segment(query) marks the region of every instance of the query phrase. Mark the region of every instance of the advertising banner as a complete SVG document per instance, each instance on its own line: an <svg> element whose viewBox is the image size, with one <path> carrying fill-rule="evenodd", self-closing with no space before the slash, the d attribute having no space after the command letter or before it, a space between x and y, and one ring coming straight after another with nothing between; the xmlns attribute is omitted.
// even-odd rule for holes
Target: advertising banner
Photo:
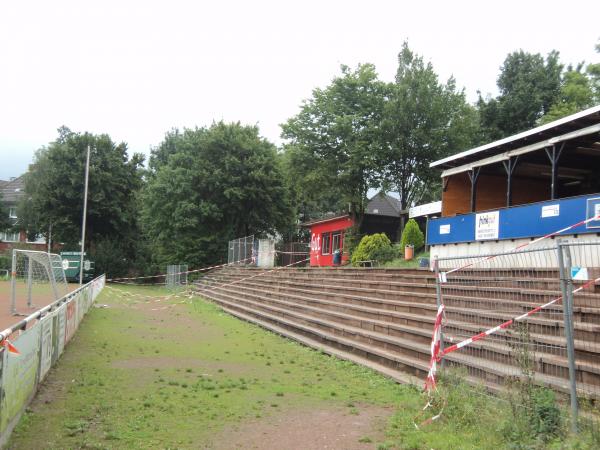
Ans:
<svg viewBox="0 0 600 450"><path fill-rule="evenodd" d="M65 341L66 317L66 304L62 304L56 311L56 327L55 340L56 338L55 353L52 360L57 361L64 349Z"/></svg>
<svg viewBox="0 0 600 450"><path fill-rule="evenodd" d="M56 310L43 318L39 324L41 328L41 344L40 367L40 375L39 380L42 381L52 365L54 341L53 337L55 325L54 323L56 319Z"/></svg>
<svg viewBox="0 0 600 450"><path fill-rule="evenodd" d="M78 296L69 301L66 306L66 317L64 343L68 343L74 334L77 328L78 323L77 322L78 317L77 308L78 304L77 300Z"/></svg>
<svg viewBox="0 0 600 450"><path fill-rule="evenodd" d="M18 349L21 355L15 355L6 351L2 352L3 361L2 394L0 401L0 408L2 412L0 416L0 434L4 433L8 425L26 406L35 392L37 375L39 366L41 326L39 322L30 329L23 332L13 343Z"/></svg>
<svg viewBox="0 0 600 450"><path fill-rule="evenodd" d="M499 235L499 211L491 211L493 212L488 212L476 214L475 223L475 240L497 240Z"/></svg>

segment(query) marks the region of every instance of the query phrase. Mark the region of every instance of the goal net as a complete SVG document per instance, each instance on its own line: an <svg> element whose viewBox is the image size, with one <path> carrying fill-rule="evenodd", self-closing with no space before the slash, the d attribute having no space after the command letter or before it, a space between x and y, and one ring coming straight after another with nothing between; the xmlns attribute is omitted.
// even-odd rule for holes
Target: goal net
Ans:
<svg viewBox="0 0 600 450"><path fill-rule="evenodd" d="M26 312L30 314L32 308L44 306L66 295L69 291L61 258L59 255L46 252L14 249L12 256L10 313L16 315Z"/></svg>

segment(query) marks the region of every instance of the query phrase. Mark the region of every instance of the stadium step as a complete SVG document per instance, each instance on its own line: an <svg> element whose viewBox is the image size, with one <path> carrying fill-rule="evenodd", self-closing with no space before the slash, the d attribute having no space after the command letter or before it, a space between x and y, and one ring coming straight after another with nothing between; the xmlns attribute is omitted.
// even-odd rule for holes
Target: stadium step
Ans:
<svg viewBox="0 0 600 450"><path fill-rule="evenodd" d="M311 291L312 296L295 294L284 289L277 290L268 284L264 285L258 282L259 277L246 279L233 284L231 277L223 287L219 287L217 291L225 291L232 301L247 302L248 307L257 310L271 307L280 309L270 310L283 314L301 313L311 317L324 318L345 328L353 327L368 332L373 331L394 337L396 347L396 351L403 352L412 351L415 358L415 350L421 354L417 359L428 360L430 335L436 308L427 305L429 312L420 310L415 314L386 309L369 307L364 304L341 303L331 299L319 298L318 292ZM502 337L502 343L487 341L481 341L469 348L463 349L462 353L474 357L493 357L493 362L502 366L510 362L512 350L506 337ZM541 354L536 355L536 366L542 375L553 375L557 379L568 376L565 357L548 353ZM597 366L591 355L588 362L580 364L580 369L590 383L599 383ZM355 338L366 340L374 346L388 348L393 343L358 334L354 331ZM552 348L553 340L544 334L536 335L532 334L531 339L543 347ZM468 324L457 324L469 336L482 330ZM204 290L203 295L217 298L219 294ZM425 305L412 305L408 304L404 306L421 308ZM501 373L508 373L511 369L507 366ZM480 373L481 369L471 368L474 373ZM587 347L579 351L590 351ZM364 302L364 298L359 298L360 302ZM516 368L512 367L513 376ZM398 338L406 340L399 342ZM555 343L561 341L554 339Z"/></svg>

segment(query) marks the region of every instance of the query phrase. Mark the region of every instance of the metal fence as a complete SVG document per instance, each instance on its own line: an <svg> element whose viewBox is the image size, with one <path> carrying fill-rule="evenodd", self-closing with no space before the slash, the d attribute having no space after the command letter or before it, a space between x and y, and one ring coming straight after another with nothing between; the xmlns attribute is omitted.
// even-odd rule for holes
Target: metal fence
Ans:
<svg viewBox="0 0 600 450"><path fill-rule="evenodd" d="M300 267L308 265L308 260L310 252L310 242L283 242L276 245L277 257L276 261L278 266L289 266Z"/></svg>
<svg viewBox="0 0 600 450"><path fill-rule="evenodd" d="M254 235L252 235L229 241L228 246L228 264L256 264L256 254L258 249L255 247L255 242ZM257 240L256 244L258 244Z"/></svg>
<svg viewBox="0 0 600 450"><path fill-rule="evenodd" d="M484 255L451 257L435 259L437 306L443 305L445 316L443 322L440 354L442 368L461 367L471 383L484 383L490 391L503 392L515 381L528 377L536 384L550 388L570 406L573 429L591 424L599 429L600 376L600 241L576 241L557 241L544 247Z"/></svg>
<svg viewBox="0 0 600 450"><path fill-rule="evenodd" d="M165 284L168 289L175 289L179 287L187 285L188 281L188 265L167 265L167 273L165 279Z"/></svg>
<svg viewBox="0 0 600 450"><path fill-rule="evenodd" d="M50 369L58 360L66 345L74 335L81 321L105 285L104 275L86 284L49 305L33 313L23 320L1 333L0 360L0 384L2 395L0 399L0 447L6 445L12 431Z"/></svg>

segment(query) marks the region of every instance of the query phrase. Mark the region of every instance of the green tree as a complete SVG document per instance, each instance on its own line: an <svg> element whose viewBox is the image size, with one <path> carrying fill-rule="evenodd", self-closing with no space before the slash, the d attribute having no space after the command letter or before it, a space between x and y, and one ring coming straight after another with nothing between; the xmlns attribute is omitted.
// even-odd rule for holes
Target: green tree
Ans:
<svg viewBox="0 0 600 450"><path fill-rule="evenodd" d="M594 105L594 95L591 82L583 68L583 64L580 64L576 67L569 66L562 76L562 84L559 96L546 115L541 118L540 123L547 123L577 112Z"/></svg>
<svg viewBox="0 0 600 450"><path fill-rule="evenodd" d="M19 206L20 223L31 233L39 232L47 237L52 227L52 241L65 243L65 248L76 248L80 239L82 218L86 153L88 145L91 149L87 219L86 246L93 254L95 246L100 240L110 239L119 244L124 258L132 258L135 252L135 243L139 236L137 221L138 212L137 195L142 185L142 172L143 156L135 153L129 160L125 143L115 144L107 134L76 133L63 126L56 141L37 151L34 160L25 176L25 195Z"/></svg>
<svg viewBox="0 0 600 450"><path fill-rule="evenodd" d="M364 236L352 254L351 259L353 266L358 266L361 262L368 261L376 261L380 263L386 262L392 260L395 255L391 242L385 233L376 233L374 234Z"/></svg>
<svg viewBox="0 0 600 450"><path fill-rule="evenodd" d="M298 180L299 189L310 198L315 198L318 191L337 196L341 204L350 206L350 212L357 223L362 219L364 204L368 190L377 180L377 154L379 150L379 126L383 112L385 84L378 79L374 66L370 64L364 64L353 70L346 66L341 67L341 76L335 77L331 84L324 89L315 89L311 98L304 102L299 113L282 125L282 136L290 141L291 146L285 148L294 153L289 160L296 161L289 176Z"/></svg>
<svg viewBox="0 0 600 450"><path fill-rule="evenodd" d="M480 114L482 128L488 140L496 140L534 127L540 118L545 115L556 102L560 94L562 66L559 61L559 53L555 51L550 52L545 59L541 54L532 54L519 50L508 55L500 69L500 73L497 83L500 93L498 97L485 99L480 95L477 103Z"/></svg>
<svg viewBox="0 0 600 450"><path fill-rule="evenodd" d="M420 250L425 244L424 235L420 228L418 224L414 219L410 219L407 223L402 233L400 245L400 249L403 254L406 245L412 245L416 251Z"/></svg>
<svg viewBox="0 0 600 450"><path fill-rule="evenodd" d="M424 62L422 57L414 54L405 43L398 57L399 64L395 83L388 83L383 117L378 138L381 149L378 153L378 165L381 169L382 185L388 190L398 192L402 210L406 209L417 202L432 200L439 195L439 171L430 169L429 164L434 161L457 151L469 148L478 140L479 124L476 110L466 102L464 92L457 89L453 77L444 84L440 83L432 65Z"/></svg>
<svg viewBox="0 0 600 450"><path fill-rule="evenodd" d="M199 266L221 261L227 255L227 242L234 238L248 235L272 234L281 229L287 229L292 218L287 191L283 182L283 171L274 145L259 136L259 128L235 123L227 124L219 121L208 128L185 129L182 133L174 129L168 133L165 139L152 153L152 167L143 196L142 219L145 233L149 238L155 261L159 264L186 263L192 266Z"/></svg>

